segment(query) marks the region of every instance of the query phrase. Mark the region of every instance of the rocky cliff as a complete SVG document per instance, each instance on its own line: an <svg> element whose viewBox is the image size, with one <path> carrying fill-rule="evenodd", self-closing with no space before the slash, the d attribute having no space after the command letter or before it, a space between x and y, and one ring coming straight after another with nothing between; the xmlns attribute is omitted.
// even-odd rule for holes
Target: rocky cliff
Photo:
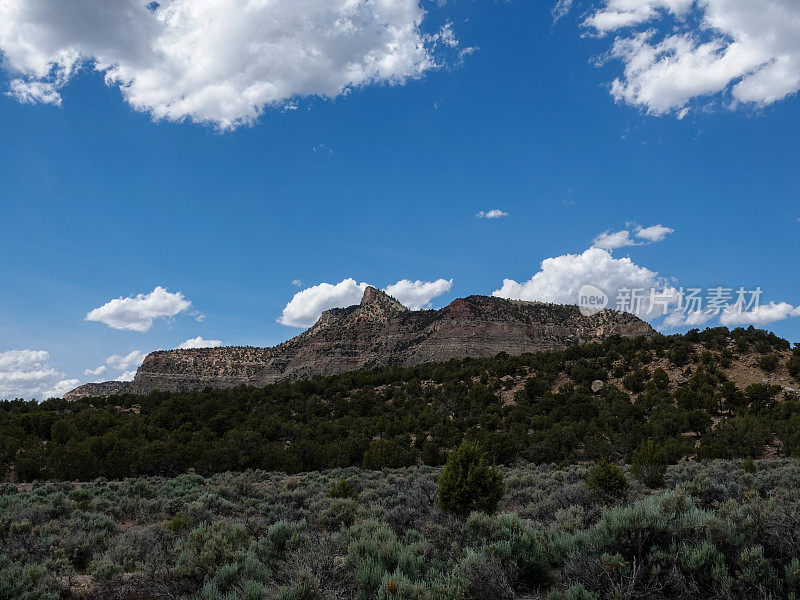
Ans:
<svg viewBox="0 0 800 600"><path fill-rule="evenodd" d="M243 385L262 386L282 380L335 374L353 370L389 366L407 366L456 358L493 356L502 351L512 355L560 348L619 335L628 337L653 334L652 327L628 313L605 311L590 317L583 316L575 306L515 301L483 296L472 296L456 300L441 310L410 311L397 301L377 289L368 287L359 305L325 311L314 326L296 337L272 348L230 347L160 351L149 354L139 368L133 381L121 389L117 386L112 393L126 391L141 395L156 390L184 391ZM86 385L68 393L65 398L87 396Z"/></svg>
<svg viewBox="0 0 800 600"><path fill-rule="evenodd" d="M68 392L64 395L64 399L75 400L88 397L109 396L124 393L128 391L130 386L130 382L114 381L105 381L107 382L90 383L82 385Z"/></svg>

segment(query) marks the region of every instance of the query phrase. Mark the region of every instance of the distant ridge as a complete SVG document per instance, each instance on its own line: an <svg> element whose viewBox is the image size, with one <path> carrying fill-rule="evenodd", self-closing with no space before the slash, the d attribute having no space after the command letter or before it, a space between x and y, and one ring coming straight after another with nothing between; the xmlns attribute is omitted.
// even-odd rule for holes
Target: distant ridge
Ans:
<svg viewBox="0 0 800 600"><path fill-rule="evenodd" d="M183 391L200 390L206 387L262 386L284 380L292 380L378 367L405 366L470 357L490 357L502 352L512 355L563 348L577 344L601 340L614 335L629 337L654 334L654 330L642 320L628 313L605 311L589 317L582 315L576 306L517 301L484 296L462 298L439 310L408 311L400 302L372 286L366 288L359 305L324 311L314 326L297 336L273 348L231 347L168 350L153 352L146 357L132 382L108 382L81 386L65 394L66 399L122 393L144 394L158 390Z"/></svg>

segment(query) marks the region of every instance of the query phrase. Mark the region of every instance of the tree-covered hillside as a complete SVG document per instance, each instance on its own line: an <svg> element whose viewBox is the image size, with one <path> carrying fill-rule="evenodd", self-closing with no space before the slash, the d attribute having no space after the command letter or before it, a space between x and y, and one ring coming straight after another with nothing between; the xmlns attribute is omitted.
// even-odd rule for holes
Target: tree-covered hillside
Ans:
<svg viewBox="0 0 800 600"><path fill-rule="evenodd" d="M645 439L656 440L672 464L682 457L727 458L796 455L800 450L800 405L793 388L800 377L800 349L772 334L757 330L716 328L679 335L607 340L562 351L428 364L411 368L365 371L265 387L81 399L73 402L53 399L41 403L18 401L0 402L0 473L8 480L121 478L140 475L172 476L191 470L204 475L231 470L258 469L297 472L352 466L372 468L443 464L447 452L466 438L486 450L490 461L505 465L521 459L534 463L560 463L603 459L627 463Z"/></svg>

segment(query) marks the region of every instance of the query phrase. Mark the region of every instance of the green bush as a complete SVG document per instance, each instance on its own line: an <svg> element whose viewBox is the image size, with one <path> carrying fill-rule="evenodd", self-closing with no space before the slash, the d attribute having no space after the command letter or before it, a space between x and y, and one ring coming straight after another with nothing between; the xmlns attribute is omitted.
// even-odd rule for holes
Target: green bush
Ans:
<svg viewBox="0 0 800 600"><path fill-rule="evenodd" d="M514 592L508 581L507 574L499 560L488 552L478 551L468 548L464 558L459 566L459 573L464 585L464 600L482 600L486 599L507 600L514 600L515 596Z"/></svg>
<svg viewBox="0 0 800 600"><path fill-rule="evenodd" d="M474 445L465 442L451 453L439 478L439 506L445 511L463 517L476 510L492 514L495 510L504 493L503 475L494 468L487 465L484 453Z"/></svg>
<svg viewBox="0 0 800 600"><path fill-rule="evenodd" d="M739 558L740 566L739 576L745 586L751 590L752 597L768 597L779 591L781 583L774 568L764 553L764 549L760 544L743 549Z"/></svg>
<svg viewBox="0 0 800 600"><path fill-rule="evenodd" d="M356 515L357 505L356 501L351 498L333 498L328 506L322 510L317 519L318 526L324 530L337 531L343 527L347 527L353 524Z"/></svg>
<svg viewBox="0 0 800 600"><path fill-rule="evenodd" d="M373 440L364 455L363 462L363 468L373 470L380 470L384 468L398 468L410 466L417 463L417 450L411 446L409 440L402 438L397 439L383 439Z"/></svg>
<svg viewBox="0 0 800 600"><path fill-rule="evenodd" d="M342 499L347 498L358 499L358 493L350 478L342 478L333 482L329 488L328 493L328 497L336 499Z"/></svg>
<svg viewBox="0 0 800 600"><path fill-rule="evenodd" d="M550 567L551 545L547 537L540 531L527 524L516 514L499 514L493 515L477 512L469 516L465 525L465 531L473 546L481 547L508 569L508 576L516 588L534 589L546 584L550 579L551 571Z"/></svg>
<svg viewBox="0 0 800 600"><path fill-rule="evenodd" d="M572 585L566 589L563 593L555 591L550 593L547 597L547 600L599 600L599 595L586 589L583 584L578 583Z"/></svg>
<svg viewBox="0 0 800 600"><path fill-rule="evenodd" d="M641 370L637 370L626 375L623 379L623 384L625 388L632 392L637 393L642 392L645 387L645 375L646 371Z"/></svg>
<svg viewBox="0 0 800 600"><path fill-rule="evenodd" d="M795 354L787 361L787 367L790 374L794 379L800 382L800 355Z"/></svg>
<svg viewBox="0 0 800 600"><path fill-rule="evenodd" d="M90 565L89 571L94 581L103 581L111 579L115 575L123 573L123 566L110 560L107 558L102 558L95 561Z"/></svg>
<svg viewBox="0 0 800 600"><path fill-rule="evenodd" d="M275 600L322 600L323 598L320 582L317 577L308 572L302 572L294 583L289 586L281 588L275 597Z"/></svg>
<svg viewBox="0 0 800 600"><path fill-rule="evenodd" d="M651 440L647 440L633 453L631 467L631 473L638 480L650 487L659 487L663 485L668 461L666 452L663 447Z"/></svg>
<svg viewBox="0 0 800 600"><path fill-rule="evenodd" d="M45 565L31 564L23 566L18 564L6 565L4 559L0 559L0 597L4 600L58 600L60 596L58 590L58 586L53 573L49 573Z"/></svg>
<svg viewBox="0 0 800 600"><path fill-rule="evenodd" d="M611 498L623 498L627 493L629 484L622 469L616 464L605 461L600 461L591 470L586 480L586 484L587 488L595 492Z"/></svg>
<svg viewBox="0 0 800 600"><path fill-rule="evenodd" d="M431 581L416 581L399 572L394 572L383 577L381 583L378 594L378 600L462 600L464 596L459 581L440 576L433 577Z"/></svg>
<svg viewBox="0 0 800 600"><path fill-rule="evenodd" d="M761 369L766 372L772 372L776 369L779 364L779 356L776 354L769 354L759 357L758 364Z"/></svg>
<svg viewBox="0 0 800 600"><path fill-rule="evenodd" d="M757 466L755 462L752 457L746 457L740 464L741 469L746 473L751 474L756 473L757 469Z"/></svg>
<svg viewBox="0 0 800 600"><path fill-rule="evenodd" d="M180 514L177 515L165 524L165 528L174 533L179 533L189 528L191 524L191 520L185 515Z"/></svg>

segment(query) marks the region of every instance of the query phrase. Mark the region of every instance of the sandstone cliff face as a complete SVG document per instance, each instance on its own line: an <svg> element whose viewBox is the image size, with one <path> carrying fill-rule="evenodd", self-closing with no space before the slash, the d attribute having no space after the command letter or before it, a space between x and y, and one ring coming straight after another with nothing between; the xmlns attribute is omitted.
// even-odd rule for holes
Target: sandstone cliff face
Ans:
<svg viewBox="0 0 800 600"><path fill-rule="evenodd" d="M512 355L560 348L619 335L630 337L654 333L649 325L630 314L606 311L590 317L581 316L578 307L514 301L482 296L473 296L456 300L441 310L411 311L379 290L367 288L360 305L326 311L311 329L273 348L230 347L161 351L149 354L126 391L139 394L160 390L184 391L243 385L261 386L276 382L385 366L407 366L456 358L493 356L502 351Z"/></svg>

